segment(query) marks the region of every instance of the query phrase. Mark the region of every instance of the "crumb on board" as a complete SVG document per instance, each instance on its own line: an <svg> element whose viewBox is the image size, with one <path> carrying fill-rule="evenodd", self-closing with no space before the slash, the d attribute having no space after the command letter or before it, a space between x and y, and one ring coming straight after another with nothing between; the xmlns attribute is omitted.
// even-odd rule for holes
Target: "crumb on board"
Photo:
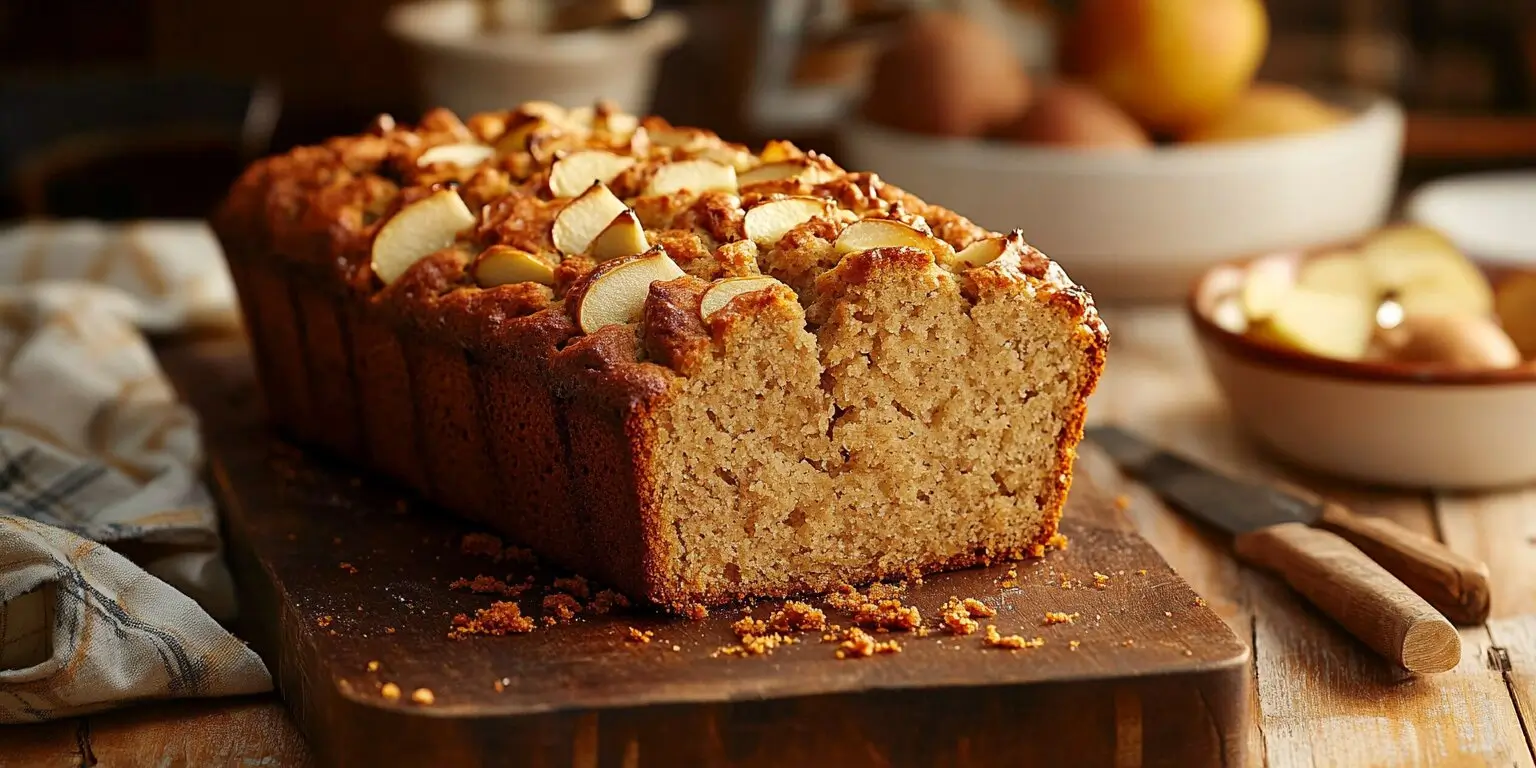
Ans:
<svg viewBox="0 0 1536 768"><path fill-rule="evenodd" d="M674 652L680 652L681 650L681 646L675 644L671 646L671 651Z"/></svg>
<svg viewBox="0 0 1536 768"><path fill-rule="evenodd" d="M858 626L877 629L910 631L915 629L923 623L918 608L902 604L899 600L887 599L875 603L867 602L859 606L854 612L853 621Z"/></svg>
<svg viewBox="0 0 1536 768"><path fill-rule="evenodd" d="M1191 657L1194 655L1192 650L1188 649L1183 650L1183 655L1187 657Z"/></svg>
<svg viewBox="0 0 1536 768"><path fill-rule="evenodd" d="M477 532L465 534L462 538L460 544L460 552L466 555L490 557L500 560L503 550L502 540L497 536L490 534Z"/></svg>
<svg viewBox="0 0 1536 768"><path fill-rule="evenodd" d="M507 678L493 680L492 689L497 693L502 693L505 691L507 684Z"/></svg>
<svg viewBox="0 0 1536 768"><path fill-rule="evenodd" d="M1019 635L1010 635L1004 636L999 633L995 625L988 624L986 628L983 643L985 647L1013 650L1036 648L1043 646L1045 642L1043 638L1037 637L1030 639L1026 639Z"/></svg>
<svg viewBox="0 0 1536 768"><path fill-rule="evenodd" d="M1080 613L1069 613L1055 611L1045 612L1043 622L1046 626L1061 624L1070 624L1074 623L1076 619L1080 618Z"/></svg>
<svg viewBox="0 0 1536 768"><path fill-rule="evenodd" d="M1134 647L1135 643L1134 639L1127 638L1121 642L1122 647Z"/></svg>
<svg viewBox="0 0 1536 768"><path fill-rule="evenodd" d="M891 654L900 653L902 649L900 643L894 639L883 641L876 641L873 636L861 629L855 627L847 630L842 637L842 641L834 654L836 659L843 660L848 659L867 658L877 654Z"/></svg>
<svg viewBox="0 0 1536 768"><path fill-rule="evenodd" d="M877 582L870 585L864 592L870 601L897 599L905 593L908 588L903 584L892 584Z"/></svg>
<svg viewBox="0 0 1536 768"><path fill-rule="evenodd" d="M632 626L627 628L626 641L636 643L650 643L654 637L654 631L642 631Z"/></svg>
<svg viewBox="0 0 1536 768"><path fill-rule="evenodd" d="M826 616L824 612L804 602L796 601L786 601L782 608L772 613L767 622L769 628L777 632L808 631L822 630L826 625Z"/></svg>
<svg viewBox="0 0 1536 768"><path fill-rule="evenodd" d="M1196 596L1193 602L1193 605L1199 607L1206 607L1208 604L1205 598L1201 596Z"/></svg>
<svg viewBox="0 0 1536 768"><path fill-rule="evenodd" d="M559 622L570 622L582 611L582 605L576 598L568 594L560 593L544 595L541 605L542 609L546 615L546 619L553 617Z"/></svg>
<svg viewBox="0 0 1536 768"><path fill-rule="evenodd" d="M684 617L694 621L701 621L709 616L709 611L707 607L700 603L685 604L681 603L674 603L671 607L674 612Z"/></svg>
<svg viewBox="0 0 1536 768"><path fill-rule="evenodd" d="M778 632L770 632L762 635L747 634L741 635L738 643L734 645L722 646L715 651L712 656L722 655L739 657L756 656L765 656L771 654L773 650L781 646L795 644L799 642L796 638Z"/></svg>
<svg viewBox="0 0 1536 768"><path fill-rule="evenodd" d="M1136 570L1137 575L1141 576L1145 576L1148 574L1148 570L1144 568Z"/></svg>
<svg viewBox="0 0 1536 768"><path fill-rule="evenodd" d="M1120 494L1114 497L1113 504L1116 510L1123 511L1129 508L1131 504L1131 500L1129 496L1125 494Z"/></svg>
<svg viewBox="0 0 1536 768"><path fill-rule="evenodd" d="M333 615L325 615L318 618L316 622L317 627L322 628L328 628L334 620Z"/></svg>
<svg viewBox="0 0 1536 768"><path fill-rule="evenodd" d="M745 616L731 625L731 630L739 637L754 635L766 634L768 631L767 623L762 620L753 618L749 616Z"/></svg>
<svg viewBox="0 0 1536 768"><path fill-rule="evenodd" d="M1164 611L1165 618L1166 617L1167 617L1171 618L1173 615L1171 611Z"/></svg>
<svg viewBox="0 0 1536 768"><path fill-rule="evenodd" d="M971 598L964 600L952 597L940 608L942 627L952 635L971 635L981 627L975 618L987 618L995 615L995 611L978 600Z"/></svg>
<svg viewBox="0 0 1536 768"><path fill-rule="evenodd" d="M359 569L349 562L342 562L338 565L340 569L349 574L354 575L358 573Z"/></svg>
<svg viewBox="0 0 1536 768"><path fill-rule="evenodd" d="M499 601L486 608L477 610L473 619L464 614L455 615L452 620L453 627L449 634L451 638L460 639L473 635L503 636L509 634L522 634L530 632L535 628L533 620L529 617L522 615L520 607L516 602Z"/></svg>
<svg viewBox="0 0 1536 768"><path fill-rule="evenodd" d="M380 669L381 665L379 661L375 660L369 660L366 665L366 670L369 672L376 672Z"/></svg>
<svg viewBox="0 0 1536 768"><path fill-rule="evenodd" d="M411 701L415 704L423 706L429 706L435 704L435 696L431 690L427 688L416 688L411 695Z"/></svg>
<svg viewBox="0 0 1536 768"><path fill-rule="evenodd" d="M974 618L990 618L996 616L996 610L977 599L973 598L966 598L960 601L960 605L964 608L969 615Z"/></svg>
<svg viewBox="0 0 1536 768"><path fill-rule="evenodd" d="M1077 651L1081 644L1081 642L1077 640L1071 640L1068 644L1069 651Z"/></svg>
<svg viewBox="0 0 1536 768"><path fill-rule="evenodd" d="M1108 575L1095 571L1093 574L1093 586L1098 589L1103 589L1108 587L1110 582L1110 578Z"/></svg>
<svg viewBox="0 0 1536 768"><path fill-rule="evenodd" d="M396 701L401 697L402 692L397 684L391 682L382 684L380 691L381 696L387 700Z"/></svg>
<svg viewBox="0 0 1536 768"><path fill-rule="evenodd" d="M1064 534L1058 531L1051 536L1046 545L1049 548L1055 549L1059 551L1065 551L1069 548L1070 542L1069 538Z"/></svg>
<svg viewBox="0 0 1536 768"><path fill-rule="evenodd" d="M385 627L385 634L395 634L396 630L392 627Z"/></svg>
<svg viewBox="0 0 1536 768"><path fill-rule="evenodd" d="M555 590L568 594L582 600L588 599L591 595L589 584L585 578L578 575L570 577L553 579L552 585Z"/></svg>
<svg viewBox="0 0 1536 768"><path fill-rule="evenodd" d="M449 589L460 590L466 590L478 594L498 594L504 597L514 598L520 596L529 589L531 585L527 583L512 585L498 578L482 574L476 576L472 579L459 578L449 584Z"/></svg>
<svg viewBox="0 0 1536 768"><path fill-rule="evenodd" d="M1074 588L1074 584L1069 576L1063 573L1060 577L1060 588L1066 590L1070 590Z"/></svg>
<svg viewBox="0 0 1536 768"><path fill-rule="evenodd" d="M629 608L629 601L622 594L610 589L605 589L598 592L587 607L593 614L604 615L616 608Z"/></svg>

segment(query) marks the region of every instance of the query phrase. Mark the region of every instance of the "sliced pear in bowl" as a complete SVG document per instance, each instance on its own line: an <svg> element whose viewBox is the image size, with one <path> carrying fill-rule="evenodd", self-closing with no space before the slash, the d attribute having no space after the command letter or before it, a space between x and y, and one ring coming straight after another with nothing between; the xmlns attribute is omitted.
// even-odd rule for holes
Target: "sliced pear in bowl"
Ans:
<svg viewBox="0 0 1536 768"><path fill-rule="evenodd" d="M770 248L777 244L789 231L819 216L828 216L831 206L827 199L801 196L775 199L761 202L748 209L744 215L743 224L745 236L760 246Z"/></svg>
<svg viewBox="0 0 1536 768"><path fill-rule="evenodd" d="M1361 256L1349 251L1338 251L1315 255L1305 259L1297 266L1296 285L1320 292L1343 294L1364 297L1379 298L1381 291L1373 278L1369 267Z"/></svg>
<svg viewBox="0 0 1536 768"><path fill-rule="evenodd" d="M613 219L605 229L594 238L588 250L588 255L600 262L644 253L650 247L643 227L636 213L631 209L626 209Z"/></svg>
<svg viewBox="0 0 1536 768"><path fill-rule="evenodd" d="M476 218L455 190L443 189L404 207L381 226L373 242L371 256L373 271L385 285L392 283L420 259L454 244L458 234L476 224Z"/></svg>
<svg viewBox="0 0 1536 768"><path fill-rule="evenodd" d="M1251 321L1260 322L1269 318L1284 302L1296 285L1297 266L1294 257L1287 255L1273 255L1254 260L1246 269L1240 297L1245 312Z"/></svg>
<svg viewBox="0 0 1536 768"><path fill-rule="evenodd" d="M556 249L566 255L579 255L585 253L597 237L621 214L629 209L603 182L593 184L563 207L556 215L552 224L551 237Z"/></svg>
<svg viewBox="0 0 1536 768"><path fill-rule="evenodd" d="M908 247L920 249L932 254L938 263L950 263L954 258L953 248L943 241L911 225L892 219L862 219L846 226L834 242L836 252L843 254L887 247Z"/></svg>
<svg viewBox="0 0 1536 768"><path fill-rule="evenodd" d="M673 280L686 274L670 258L662 248L657 247L641 255L604 263L586 278L587 283L579 298L574 319L582 331L589 334L609 325L634 323L641 319L651 284L655 282Z"/></svg>
<svg viewBox="0 0 1536 768"><path fill-rule="evenodd" d="M695 159L668 163L657 168L646 191L646 195L666 195L686 190L695 193L715 191L736 192L738 188L736 172L733 167L710 160Z"/></svg>
<svg viewBox="0 0 1536 768"><path fill-rule="evenodd" d="M472 266L471 272L478 285L484 288L490 288L502 285L532 282L549 286L554 285L554 266L537 255L509 246L497 245L489 248L479 255Z"/></svg>
<svg viewBox="0 0 1536 768"><path fill-rule="evenodd" d="M1493 291L1486 278L1449 240L1433 229L1416 225L1403 225L1385 229L1365 242L1360 249L1361 256L1371 273L1372 279L1381 290L1392 293L1402 306L1405 314L1422 313L1487 315L1493 310Z"/></svg>
<svg viewBox="0 0 1536 768"><path fill-rule="evenodd" d="M442 164L458 167L471 167L476 166L496 156L495 148L487 145L476 143L455 143L435 146L424 151L417 159L417 165L421 167Z"/></svg>
<svg viewBox="0 0 1536 768"><path fill-rule="evenodd" d="M622 172L635 164L636 159L602 150L582 150L567 155L557 160L550 169L549 183L550 193L557 198L578 197L595 183L607 184Z"/></svg>
<svg viewBox="0 0 1536 768"><path fill-rule="evenodd" d="M711 316L725 307L731 300L740 295L769 288L776 285L784 285L779 280L768 276L758 275L727 278L715 282L701 297L700 310L701 318L707 321Z"/></svg>
<svg viewBox="0 0 1536 768"><path fill-rule="evenodd" d="M1297 350L1318 356L1346 360L1359 360L1365 357L1376 329L1375 304L1359 297L1320 292L1309 289L1292 287L1265 320L1252 326L1252 333Z"/></svg>

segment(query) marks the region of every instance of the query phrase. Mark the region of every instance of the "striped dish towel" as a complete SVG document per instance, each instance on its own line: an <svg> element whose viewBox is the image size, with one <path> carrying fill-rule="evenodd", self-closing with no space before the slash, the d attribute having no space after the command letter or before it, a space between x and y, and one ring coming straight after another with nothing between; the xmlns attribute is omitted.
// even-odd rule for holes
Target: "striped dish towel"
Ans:
<svg viewBox="0 0 1536 768"><path fill-rule="evenodd" d="M34 721L80 714L145 699L233 695L271 690L271 677L258 657L217 622L235 614L234 589L222 556L216 511L201 480L202 446L195 415L175 397L143 334L233 324L235 301L216 241L201 222L161 222L121 225L69 222L26 224L0 231L0 723Z"/></svg>

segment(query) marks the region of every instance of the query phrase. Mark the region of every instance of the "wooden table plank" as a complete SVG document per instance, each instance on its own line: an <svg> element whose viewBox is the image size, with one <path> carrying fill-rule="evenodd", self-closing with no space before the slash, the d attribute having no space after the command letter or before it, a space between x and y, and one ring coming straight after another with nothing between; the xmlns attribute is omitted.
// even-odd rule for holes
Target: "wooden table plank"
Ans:
<svg viewBox="0 0 1536 768"><path fill-rule="evenodd" d="M1536 614L1536 488L1477 496L1446 494L1436 499L1439 522L1447 544L1457 551L1481 559L1488 564L1493 586L1492 609L1495 619Z"/></svg>
<svg viewBox="0 0 1536 768"><path fill-rule="evenodd" d="M1421 765L1476 764L1533 765L1521 721L1502 671L1485 663L1495 642L1484 627L1463 629L1463 663L1451 673L1417 679L1399 673L1300 599L1276 578L1238 566L1225 540L1169 512L1143 489L1131 490L1128 516L1185 578L1205 595L1229 622L1252 621L1251 629L1238 635L1251 638L1255 656L1262 752L1269 765ZM1294 483L1345 502L1362 514L1383 516L1432 537L1447 525L1429 496L1363 489L1289 469L1258 448L1235 427L1207 373L1181 310L1162 307L1105 312L1113 336L1109 369L1091 410L1094 419L1122 423L1176 450L1232 473ZM1497 548L1514 584L1536 582L1536 567L1522 567L1509 552L1508 537L1488 543L1486 558ZM1528 519L1536 505L1528 498L1494 514L1502 525L1512 525L1522 506ZM1536 700L1536 688L1530 688L1526 701Z"/></svg>

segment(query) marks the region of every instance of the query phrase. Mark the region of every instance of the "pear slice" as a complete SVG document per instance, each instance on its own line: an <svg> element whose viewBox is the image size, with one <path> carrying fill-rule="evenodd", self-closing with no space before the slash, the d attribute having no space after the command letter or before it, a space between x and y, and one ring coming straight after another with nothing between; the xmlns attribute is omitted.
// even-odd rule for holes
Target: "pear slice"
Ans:
<svg viewBox="0 0 1536 768"><path fill-rule="evenodd" d="M736 192L738 187L736 172L733 167L709 160L697 159L668 163L657 168L646 191L646 195L666 195L685 190L697 193L716 191Z"/></svg>
<svg viewBox="0 0 1536 768"><path fill-rule="evenodd" d="M701 318L707 321L711 316L723 308L735 297L747 293L765 289L775 285L783 285L780 281L768 276L741 276L743 277L726 278L715 282L702 296L700 306Z"/></svg>
<svg viewBox="0 0 1536 768"><path fill-rule="evenodd" d="M684 273L669 257L663 248L657 247L642 255L609 262L599 266L588 278L589 282L579 298L575 319L580 329L589 334L609 325L633 323L641 319L651 283L683 277Z"/></svg>
<svg viewBox="0 0 1536 768"><path fill-rule="evenodd" d="M596 182L607 184L622 172L635 164L636 159L601 150L583 150L566 155L555 162L550 170L549 189L555 198L569 198L579 196Z"/></svg>
<svg viewBox="0 0 1536 768"><path fill-rule="evenodd" d="M758 203L746 211L743 222L746 237L764 248L772 248L788 232L818 216L828 216L831 204L826 199L810 197L787 197Z"/></svg>
<svg viewBox="0 0 1536 768"><path fill-rule="evenodd" d="M1297 269L1296 282L1298 286L1326 293L1335 293L1370 298L1379 298L1381 291L1376 284L1366 263L1359 255L1347 250L1316 255L1303 260Z"/></svg>
<svg viewBox="0 0 1536 768"><path fill-rule="evenodd" d="M418 157L417 164L420 168L440 163L457 167L471 167L476 166L496 156L496 150L491 146L475 143L455 143L430 147Z"/></svg>
<svg viewBox="0 0 1536 768"><path fill-rule="evenodd" d="M1404 225L1385 229L1368 240L1359 250L1378 287L1393 294L1402 306L1405 314L1421 313L1486 315L1493 310L1493 292L1485 277L1450 241L1433 229L1416 225Z"/></svg>
<svg viewBox="0 0 1536 768"><path fill-rule="evenodd" d="M820 165L807 158L796 158L772 163L766 163L740 175L737 183L744 188L756 184L785 179L795 179L812 185L833 179L833 175Z"/></svg>
<svg viewBox="0 0 1536 768"><path fill-rule="evenodd" d="M932 254L938 263L950 263L954 257L953 249L945 242L908 224L893 219L863 219L847 226L837 238L834 244L838 253L843 254L885 247L910 247L920 249Z"/></svg>
<svg viewBox="0 0 1536 768"><path fill-rule="evenodd" d="M600 262L644 253L650 247L643 227L635 212L631 209L626 209L613 219L608 225L591 243L588 249L588 255Z"/></svg>
<svg viewBox="0 0 1536 768"><path fill-rule="evenodd" d="M397 279L418 261L426 256L453 245L458 234L476 224L476 217L453 189L444 189L406 206L383 224L374 239L371 254L373 271L386 285Z"/></svg>
<svg viewBox="0 0 1536 768"><path fill-rule="evenodd" d="M1026 251L1029 247L1023 238L1022 231L1014 230L1005 235L985 238L974 242L955 254L953 258L945 265L954 270L985 266L992 263L1006 254Z"/></svg>
<svg viewBox="0 0 1536 768"><path fill-rule="evenodd" d="M586 252L596 237L605 230L613 220L629 208L601 182L597 182L559 211L553 221L551 236L555 247L564 255L578 255Z"/></svg>
<svg viewBox="0 0 1536 768"><path fill-rule="evenodd" d="M1255 333L1308 354L1345 360L1358 360L1364 357L1375 332L1375 305L1358 297L1320 292L1308 289L1292 287L1265 321L1254 326Z"/></svg>
<svg viewBox="0 0 1536 768"><path fill-rule="evenodd" d="M749 169L756 163L756 158L745 148L733 143L707 147L698 153L698 157L732 167L739 173Z"/></svg>
<svg viewBox="0 0 1536 768"><path fill-rule="evenodd" d="M550 286L554 285L554 269L551 264L531 253L505 245L497 245L489 248L478 256L472 267L472 273L478 285L487 289L502 285L529 282Z"/></svg>
<svg viewBox="0 0 1536 768"><path fill-rule="evenodd" d="M682 148L686 149L702 147L717 139L712 133L700 129L675 127L668 124L662 124L658 121L653 121L645 125L651 143L656 146L668 148Z"/></svg>
<svg viewBox="0 0 1536 768"><path fill-rule="evenodd" d="M1295 287L1297 270L1295 258L1288 255L1276 255L1257 259L1247 267L1239 297L1250 321L1261 322L1267 319L1283 304L1291 290Z"/></svg>

